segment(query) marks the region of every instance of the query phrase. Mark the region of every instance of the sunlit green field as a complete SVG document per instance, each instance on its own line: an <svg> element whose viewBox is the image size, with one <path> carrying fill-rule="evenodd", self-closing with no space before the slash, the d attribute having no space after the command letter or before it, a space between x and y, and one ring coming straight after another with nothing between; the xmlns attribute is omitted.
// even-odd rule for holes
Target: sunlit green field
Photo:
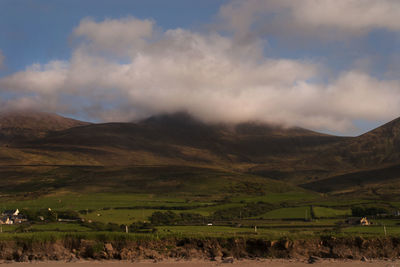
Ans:
<svg viewBox="0 0 400 267"><path fill-rule="evenodd" d="M272 203L289 202L300 202L316 200L317 199L321 197L316 193L312 192L296 191L298 192L288 191L290 192L272 193L268 193L262 196L243 196L233 197L232 200L233 201L256 202L260 201Z"/></svg>
<svg viewBox="0 0 400 267"><path fill-rule="evenodd" d="M91 230L88 228L75 223L65 223L55 222L57 223L36 224L29 226L28 230L35 232L50 232L54 231L61 232L86 232ZM13 232L20 227L22 226L20 225L2 225L2 228L4 233L9 232L7 233Z"/></svg>
<svg viewBox="0 0 400 267"><path fill-rule="evenodd" d="M82 217L88 220L96 221L106 223L128 224L130 224L136 221L148 221L149 216L156 211L161 211L163 210L147 209L111 209L107 210L103 210L92 212L87 214L83 214Z"/></svg>
<svg viewBox="0 0 400 267"><path fill-rule="evenodd" d="M160 233L168 233L173 234L179 236L201 236L205 237L210 236L223 236L227 237L234 236L266 236L276 238L287 236L290 234L289 230L283 230L281 229L277 230L262 228L257 228L256 230L252 227L240 227L214 226L170 226L166 227L159 227ZM302 233L305 234L305 232Z"/></svg>
<svg viewBox="0 0 400 267"><path fill-rule="evenodd" d="M82 194L68 193L62 194L63 193L52 196L46 196L35 199L23 200L9 200L0 202L0 207L3 209L27 208L32 209L45 209L49 208L63 210L76 210L97 209L121 207L148 206L148 207L157 206L195 206L199 203L193 202L187 204L185 199L172 196L159 196L152 194L138 194L116 193L94 193Z"/></svg>
<svg viewBox="0 0 400 267"><path fill-rule="evenodd" d="M391 236L396 236L400 235L400 227L398 226L385 226L381 225L383 226L360 226L350 227L343 230L344 233L353 234L369 235L373 235L386 236L384 235Z"/></svg>
<svg viewBox="0 0 400 267"><path fill-rule="evenodd" d="M285 208L273 210L257 217L265 219L306 219L304 220L310 219L311 213L310 207L306 206L307 207L301 207Z"/></svg>
<svg viewBox="0 0 400 267"><path fill-rule="evenodd" d="M320 218L331 218L341 216L350 216L351 214L351 210L349 209L337 209L322 207L313 207L313 212L314 210L315 217Z"/></svg>

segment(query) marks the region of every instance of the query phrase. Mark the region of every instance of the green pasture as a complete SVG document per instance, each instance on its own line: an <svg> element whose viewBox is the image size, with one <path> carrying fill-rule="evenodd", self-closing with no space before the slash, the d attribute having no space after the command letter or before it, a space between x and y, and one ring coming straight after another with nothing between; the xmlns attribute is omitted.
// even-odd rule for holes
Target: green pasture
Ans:
<svg viewBox="0 0 400 267"><path fill-rule="evenodd" d="M0 209L26 209L35 210L51 208L54 212L67 210L80 211L80 217L88 221L128 225L140 221L149 221L149 217L156 211L164 212L168 210L178 213L196 213L207 217L206 222L213 222L213 226L198 225L176 226L154 226L158 229L156 236L186 236L209 237L255 236L273 238L278 238L286 236L297 237L318 235L335 231L334 234L357 235L383 235L383 225L385 225L387 235L400 235L400 220L386 219L372 219L374 225L366 227L343 225L346 217L351 216L351 206L356 205L364 206L375 205L388 207L397 203L375 202L371 200L353 199L342 199L305 191L264 192L259 194L247 195L237 192L248 190L258 190L261 182L254 184L244 179L246 188L242 188L243 184L237 182L235 177L224 177L224 181L230 181L225 186L239 191L229 194L202 196L198 195L166 193L158 194L120 193L105 192L97 193L73 193L65 191L35 198L31 197L19 198L0 198ZM258 202L271 203L272 210L267 207L263 214L248 218L235 219L218 222L211 219L214 212L244 207L250 203ZM26 230L38 235L46 233L96 233L94 230L76 223L66 223L55 222L46 224L40 223L26 226ZM19 225L2 225L3 236L24 230L18 229ZM258 228L256 233L254 229L255 224ZM314 218L310 218L313 210Z"/></svg>
<svg viewBox="0 0 400 267"><path fill-rule="evenodd" d="M85 194L68 193L64 194L61 194L25 200L8 200L0 199L0 209L22 209L26 208L31 209L46 209L48 208L60 210L84 210L88 209L97 210L105 208L126 207L145 206L150 208L156 206L168 206L172 207L177 206L193 206L204 205L203 203L195 202L190 202L183 198L177 198L174 196L159 196L152 194L139 194L117 193L91 193Z"/></svg>
<svg viewBox="0 0 400 267"><path fill-rule="evenodd" d="M374 235L385 236L385 230L383 225L372 225L368 226L359 226L349 227L341 230L344 233L355 235ZM386 230L386 235L391 236L396 236L400 235L400 227L398 226L385 226Z"/></svg>
<svg viewBox="0 0 400 267"><path fill-rule="evenodd" d="M164 210L144 209L110 209L108 210L104 210L96 211L86 214L81 215L81 217L87 220L97 221L99 222L106 223L129 224L138 221L148 221L148 219L152 214L153 212L160 211Z"/></svg>
<svg viewBox="0 0 400 267"><path fill-rule="evenodd" d="M343 216L351 216L351 209L347 208L348 209L337 209L322 207L314 207L316 206L313 207L314 215L317 218L331 218Z"/></svg>
<svg viewBox="0 0 400 267"><path fill-rule="evenodd" d="M30 231L34 232L38 231L43 232L50 232L54 231L65 232L83 232L92 231L88 228L80 225L81 224L75 223L55 222L53 223L44 223L29 225L22 225L18 224L14 225L3 225L1 226L4 234L5 233L10 232L14 232L19 228L23 227L26 231Z"/></svg>
<svg viewBox="0 0 400 267"><path fill-rule="evenodd" d="M371 221L373 224L374 225L379 225L394 226L400 227L400 218L398 219L371 219Z"/></svg>
<svg viewBox="0 0 400 267"><path fill-rule="evenodd" d="M31 229L35 231L51 231L70 232L86 232L91 230L88 228L75 223L49 223L47 224L36 224L31 226Z"/></svg>
<svg viewBox="0 0 400 267"><path fill-rule="evenodd" d="M292 228L311 227L318 227L316 228L324 227L328 227L330 228L335 226L337 222L341 222L344 220L334 219L318 219L310 221L306 221L303 219L292 220L266 219L254 219L250 220L243 220L236 223L245 226L257 225L258 226L267 227L280 228L278 227L287 228L294 227Z"/></svg>
<svg viewBox="0 0 400 267"><path fill-rule="evenodd" d="M196 213L200 214L204 216L209 216L214 212L218 210L227 209L232 208L241 207L245 205L244 203L226 203L222 204L216 204L204 207L193 209L181 211L181 212L185 212Z"/></svg>
<svg viewBox="0 0 400 267"><path fill-rule="evenodd" d="M170 234L179 237L179 236L208 237L223 237L246 236L267 236L271 238L278 238L290 235L290 230L280 230L261 228L257 228L257 231L255 231L254 227L240 227L216 226L212 226L169 226L157 227L158 231L161 235Z"/></svg>
<svg viewBox="0 0 400 267"><path fill-rule="evenodd" d="M239 196L233 197L231 198L232 202L244 202L248 203L253 202L260 202L258 201L270 203L295 202L303 202L312 201L317 199L320 198L320 195L316 193L312 192L300 191L291 191L293 192L271 193L267 193L263 195L259 196Z"/></svg>
<svg viewBox="0 0 400 267"><path fill-rule="evenodd" d="M311 210L309 206L305 206L301 207L284 208L273 210L264 214L255 217L255 218L272 219L310 219L311 214Z"/></svg>
<svg viewBox="0 0 400 267"><path fill-rule="evenodd" d="M362 206L366 205L370 205L370 204L374 205L378 204L376 200L367 199L351 198L345 198L329 197L331 196L327 197L325 195L325 199L318 199L315 201L310 202L310 205L333 208L340 208L340 209L344 208L348 208L352 206L358 206L362 205Z"/></svg>

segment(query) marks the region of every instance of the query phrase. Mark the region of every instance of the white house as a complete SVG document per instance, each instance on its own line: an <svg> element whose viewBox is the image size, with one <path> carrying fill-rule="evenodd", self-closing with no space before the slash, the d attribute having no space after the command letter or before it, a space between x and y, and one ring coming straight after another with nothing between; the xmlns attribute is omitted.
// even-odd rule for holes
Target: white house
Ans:
<svg viewBox="0 0 400 267"><path fill-rule="evenodd" d="M21 214L20 213L18 209L14 210L7 210L3 212L0 218L0 224L14 224L15 222L20 223L26 221L26 218Z"/></svg>
<svg viewBox="0 0 400 267"><path fill-rule="evenodd" d="M13 220L12 220L8 217L4 217L0 219L0 224L5 224L9 225L13 224Z"/></svg>

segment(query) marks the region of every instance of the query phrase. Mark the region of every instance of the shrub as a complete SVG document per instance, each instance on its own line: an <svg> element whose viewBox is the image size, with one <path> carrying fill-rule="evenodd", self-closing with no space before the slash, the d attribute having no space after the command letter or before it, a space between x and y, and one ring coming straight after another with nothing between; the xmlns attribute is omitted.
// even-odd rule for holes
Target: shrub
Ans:
<svg viewBox="0 0 400 267"><path fill-rule="evenodd" d="M230 220L234 219L252 217L260 215L277 208L275 205L268 203L260 202L256 202L258 203L250 203L245 206L241 207L236 207L220 210L215 211L212 217L217 220Z"/></svg>
<svg viewBox="0 0 400 267"><path fill-rule="evenodd" d="M177 214L177 213L170 211L166 211L168 212L154 212L149 219L153 225L162 225L193 224L201 223L207 220L207 218L199 214L193 213L181 213Z"/></svg>
<svg viewBox="0 0 400 267"><path fill-rule="evenodd" d="M361 217L368 216L375 216L381 214L389 214L390 212L388 209L380 207L363 207L357 206L351 208L352 212L352 216L357 216Z"/></svg>

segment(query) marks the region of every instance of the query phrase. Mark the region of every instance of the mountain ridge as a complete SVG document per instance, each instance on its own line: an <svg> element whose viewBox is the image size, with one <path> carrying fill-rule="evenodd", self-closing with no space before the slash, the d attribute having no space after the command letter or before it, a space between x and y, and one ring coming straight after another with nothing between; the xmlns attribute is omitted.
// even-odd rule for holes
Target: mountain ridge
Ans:
<svg viewBox="0 0 400 267"><path fill-rule="evenodd" d="M64 117L56 114L36 111L28 110L14 110L12 111L7 111L0 113L0 138L9 140L21 138L28 139L36 138L45 136L49 132L54 131L58 131L80 126L89 125L90 123Z"/></svg>
<svg viewBox="0 0 400 267"><path fill-rule="evenodd" d="M400 177L392 173L400 157L400 119L394 120L378 128L357 137L341 137L324 134L297 127L285 127L252 122L234 125L224 124L207 124L183 113L154 116L137 122L92 124L61 117L57 115L42 115L42 120L51 119L42 126L50 126L52 120L61 121L61 125L52 125L46 129L39 127L33 129L41 134L29 136L16 137L17 141L7 143L0 152L0 166L10 165L51 166L102 166L127 168L134 166L191 166L202 168L236 172L283 181L288 184L299 185L307 189L324 192L331 190L337 191L340 186L357 188L361 177L366 177L362 184L367 185L390 179L400 181Z"/></svg>

